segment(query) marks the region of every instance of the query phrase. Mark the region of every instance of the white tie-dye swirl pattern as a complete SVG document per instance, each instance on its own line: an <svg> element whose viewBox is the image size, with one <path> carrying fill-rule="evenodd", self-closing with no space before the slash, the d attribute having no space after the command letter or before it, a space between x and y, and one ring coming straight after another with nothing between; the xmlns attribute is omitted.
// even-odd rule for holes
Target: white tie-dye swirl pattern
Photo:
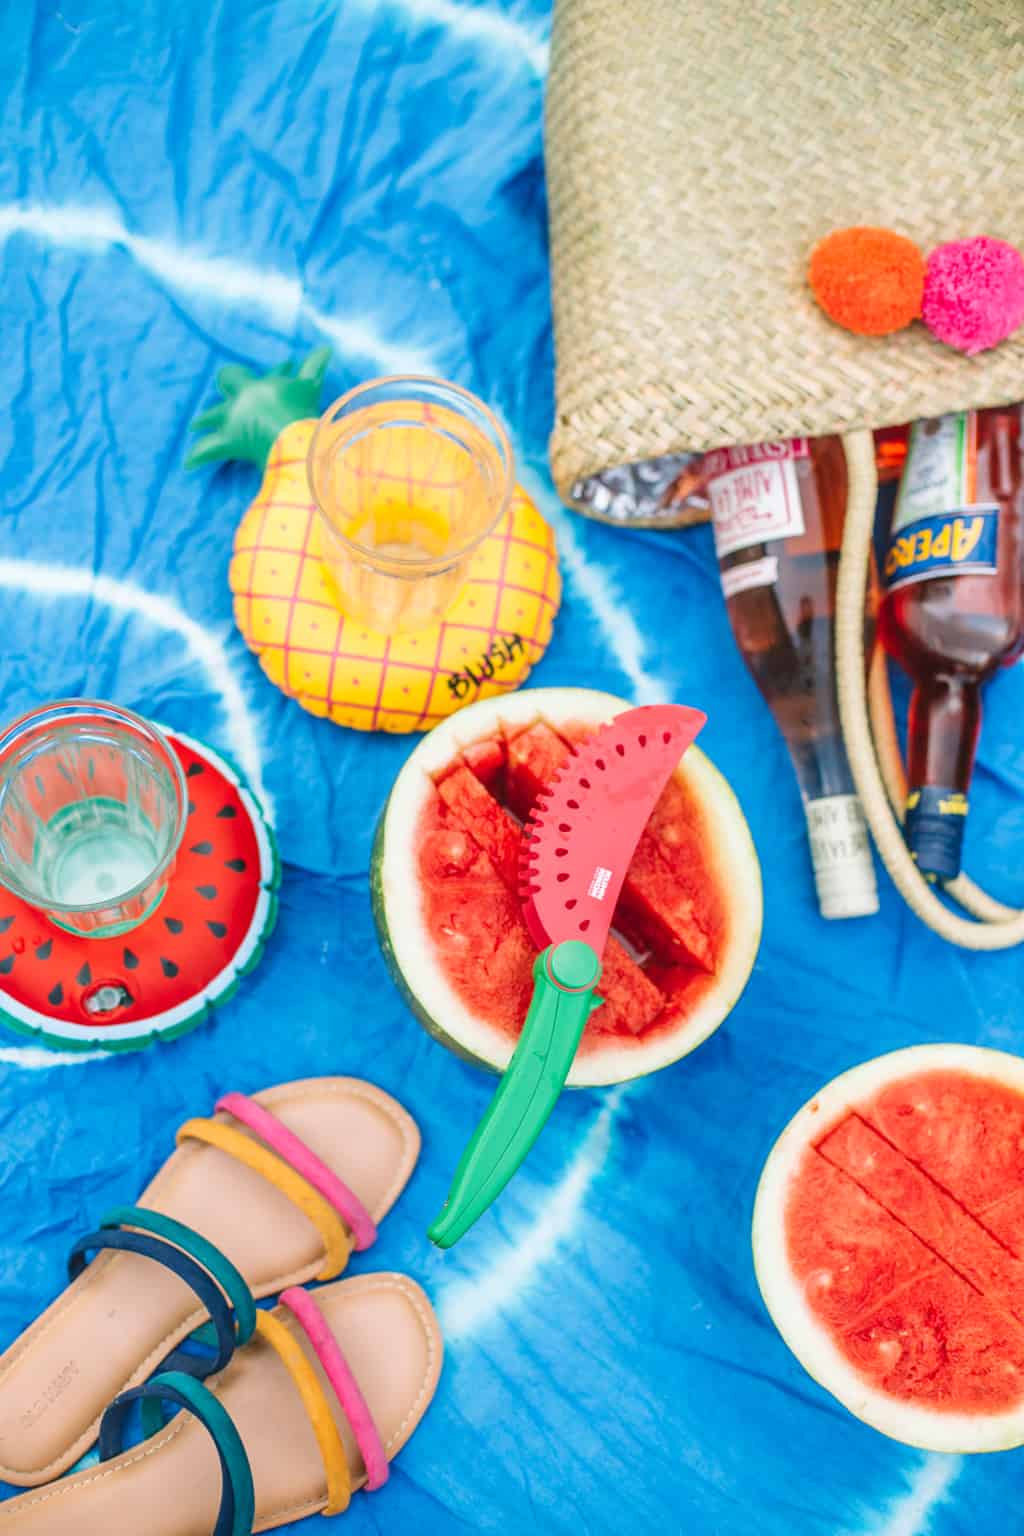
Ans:
<svg viewBox="0 0 1024 1536"><path fill-rule="evenodd" d="M543 77L547 72L549 50L546 38L535 28L499 10L448 0L385 0L400 10L408 22L439 26L455 41L492 51L504 60L521 57L538 77Z"/></svg>
<svg viewBox="0 0 1024 1536"><path fill-rule="evenodd" d="M876 1521L869 1520L857 1533L850 1531L846 1536L930 1536L936 1528L933 1518L947 1502L953 1487L963 1467L963 1458L958 1456L927 1455L908 1479L908 1489L891 1500Z"/></svg>

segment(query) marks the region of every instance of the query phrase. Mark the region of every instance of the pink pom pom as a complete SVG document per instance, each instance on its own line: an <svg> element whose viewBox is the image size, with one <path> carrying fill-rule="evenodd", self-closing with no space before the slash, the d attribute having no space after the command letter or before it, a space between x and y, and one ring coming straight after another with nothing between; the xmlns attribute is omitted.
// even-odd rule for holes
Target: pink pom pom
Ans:
<svg viewBox="0 0 1024 1536"><path fill-rule="evenodd" d="M1024 321L1024 259L1014 247L1003 241L984 236L939 245L927 258L922 307L923 321L938 340L972 356L1002 342Z"/></svg>

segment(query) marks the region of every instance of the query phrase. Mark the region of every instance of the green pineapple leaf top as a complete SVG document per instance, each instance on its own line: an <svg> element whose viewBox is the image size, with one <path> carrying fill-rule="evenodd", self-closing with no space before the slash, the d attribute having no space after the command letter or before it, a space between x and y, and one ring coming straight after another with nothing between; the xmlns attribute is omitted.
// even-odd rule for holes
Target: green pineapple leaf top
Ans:
<svg viewBox="0 0 1024 1536"><path fill-rule="evenodd" d="M191 432L204 434L194 442L184 462L187 470L219 461L242 460L264 467L276 437L293 421L316 418L320 412L320 392L331 354L330 348L324 347L312 351L297 368L290 359L261 377L238 365L228 364L217 373L217 385L224 399L195 418L190 427Z"/></svg>

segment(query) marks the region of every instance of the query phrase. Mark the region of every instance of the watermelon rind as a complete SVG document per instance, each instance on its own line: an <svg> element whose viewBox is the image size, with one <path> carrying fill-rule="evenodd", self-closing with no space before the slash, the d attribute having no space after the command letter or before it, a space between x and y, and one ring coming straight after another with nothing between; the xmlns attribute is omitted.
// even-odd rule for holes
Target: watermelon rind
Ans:
<svg viewBox="0 0 1024 1536"><path fill-rule="evenodd" d="M400 772L379 820L371 862L371 899L382 950L396 984L417 1019L431 1035L463 1059L497 1073L507 1068L514 1046L507 1035L471 1011L453 989L433 954L433 943L424 924L413 843L434 775L450 765L463 749L505 728L524 729L538 720L600 726L632 706L620 698L590 689L559 687L526 689L474 703L441 723L417 745ZM599 1049L578 1055L569 1074L568 1087L602 1086L643 1076L674 1063L708 1038L734 1007L746 985L756 957L762 927L762 892L758 858L743 813L729 784L699 747L691 746L676 771L699 797L709 824L708 845L714 850L720 886L732 902L732 937L718 985L709 991L676 1030L644 1044L618 1045L608 1036Z"/></svg>
<svg viewBox="0 0 1024 1536"><path fill-rule="evenodd" d="M281 864L274 834L258 801L249 788L244 776L231 759L181 731L161 726L165 734L177 740L213 765L236 788L253 828L259 853L261 890L244 940L226 965L197 996L156 1015L119 1025L113 1024L95 1028L49 1018L41 1025L41 1015L13 998L0 994L0 1021L14 1032L32 1039L35 1043L66 1051L122 1053L141 1049L156 1042L178 1039L204 1023L215 1009L232 999L241 981L257 967L277 921Z"/></svg>
<svg viewBox="0 0 1024 1536"><path fill-rule="evenodd" d="M1000 1083L1024 1094L1024 1060L998 1050L959 1043L932 1043L903 1048L864 1062L833 1079L799 1110L776 1141L765 1164L756 1194L752 1230L755 1272L764 1302L780 1335L809 1375L860 1419L887 1436L926 1451L956 1453L1003 1451L1024 1444L1024 1405L993 1414L945 1412L902 1401L871 1386L846 1360L810 1307L787 1256L785 1215L789 1188L809 1144L850 1109L865 1102L890 1083L908 1076L936 1070L960 1072Z"/></svg>

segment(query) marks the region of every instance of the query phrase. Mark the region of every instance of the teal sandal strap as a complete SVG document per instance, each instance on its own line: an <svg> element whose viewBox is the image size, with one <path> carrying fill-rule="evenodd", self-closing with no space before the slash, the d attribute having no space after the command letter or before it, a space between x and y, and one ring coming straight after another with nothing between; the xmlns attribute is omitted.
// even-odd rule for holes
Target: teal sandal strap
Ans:
<svg viewBox="0 0 1024 1536"><path fill-rule="evenodd" d="M251 1469L243 1443L228 1413L216 1397L194 1378L179 1372L167 1372L153 1378L143 1385L123 1393L110 1404L101 1420L99 1442L100 1459L106 1461L120 1452L123 1445L123 1428L132 1402L154 1399L173 1403L191 1413L211 1435L220 1461L222 1478L221 1500L217 1521L210 1536L250 1536L255 1517L255 1501Z"/></svg>
<svg viewBox="0 0 1024 1536"><path fill-rule="evenodd" d="M237 1345L243 1345L252 1337L256 1326L256 1307L250 1288L237 1268L216 1246L190 1227L158 1212L137 1206L124 1205L113 1208L104 1215L100 1223L101 1229L122 1228L135 1228L163 1239L179 1248L207 1271L227 1297L234 1312Z"/></svg>

